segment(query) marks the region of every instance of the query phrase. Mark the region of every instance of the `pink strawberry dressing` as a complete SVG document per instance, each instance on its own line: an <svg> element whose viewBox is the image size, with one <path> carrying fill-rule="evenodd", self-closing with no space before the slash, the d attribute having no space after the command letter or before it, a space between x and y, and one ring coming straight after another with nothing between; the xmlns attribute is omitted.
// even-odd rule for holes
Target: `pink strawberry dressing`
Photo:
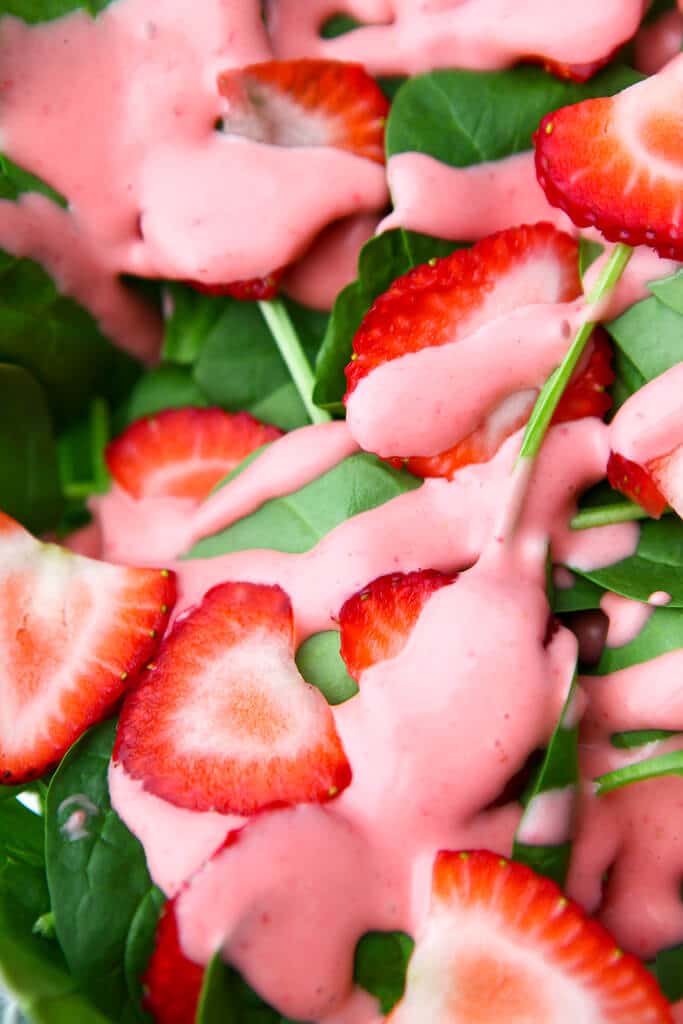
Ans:
<svg viewBox="0 0 683 1024"><path fill-rule="evenodd" d="M568 18L545 0L519 0L511 7L509 0L306 0L274 0L269 5L269 25L277 57L318 56L361 62L374 74L413 74L439 67L461 67L481 70L503 68L533 56L561 63L585 64L605 58L636 32L646 5L645 0L576 0ZM365 26L335 39L321 39L319 30L330 15L349 13Z"/></svg>
<svg viewBox="0 0 683 1024"><path fill-rule="evenodd" d="M296 259L328 223L348 216L382 209L387 199L384 169L372 161L326 147L285 149L225 135L214 128L223 111L215 76L224 69L270 58L270 48L256 0L228 4L215 0L202 1L201 17L188 18L185 0L118 0L94 19L83 11L33 28L10 16L0 19L0 109L4 152L70 198L68 212L34 196L19 204L0 202L0 243L12 252L37 255L54 268L63 290L87 303L116 340L149 359L158 346L158 330L146 312L134 323L138 307L115 281L119 272L222 282L261 276Z"/></svg>

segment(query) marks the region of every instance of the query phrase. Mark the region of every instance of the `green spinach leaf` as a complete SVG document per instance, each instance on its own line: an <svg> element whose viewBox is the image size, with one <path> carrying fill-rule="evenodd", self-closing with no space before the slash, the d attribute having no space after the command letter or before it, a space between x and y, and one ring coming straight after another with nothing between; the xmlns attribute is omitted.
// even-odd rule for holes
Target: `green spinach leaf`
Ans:
<svg viewBox="0 0 683 1024"><path fill-rule="evenodd" d="M94 17L107 6L112 0L0 0L0 15L14 15L31 24L52 20L82 8Z"/></svg>
<svg viewBox="0 0 683 1024"><path fill-rule="evenodd" d="M683 609L675 607L667 606L654 608L647 622L635 638L623 646L615 648L605 647L599 663L594 668L586 670L586 674L604 675L649 661L663 654L676 650L683 649Z"/></svg>
<svg viewBox="0 0 683 1024"><path fill-rule="evenodd" d="M561 80L536 67L526 66L503 71L481 72L462 70L439 70L415 77L406 82L396 95L388 120L386 142L388 156L403 152L417 152L427 154L449 165L461 167L499 159L531 148L533 134L545 113L590 97L611 95L640 80L642 76L628 67L613 65L583 85Z"/></svg>
<svg viewBox="0 0 683 1024"><path fill-rule="evenodd" d="M316 365L316 381L313 395L315 403L335 414L343 415L342 398L346 389L344 370L351 357L353 337L373 301L388 288L391 282L414 267L431 259L445 256L460 247L459 243L444 240L401 229L395 229L384 233L368 241L363 247L359 256L358 279L343 290L337 297Z"/></svg>
<svg viewBox="0 0 683 1024"><path fill-rule="evenodd" d="M257 304L228 299L221 299L221 312L204 333L194 371L195 381L209 402L234 411L245 410L262 420L288 430L307 424L309 419L300 397ZM309 361L314 363L328 317L287 300L283 300ZM209 297L203 297L205 302L216 302Z"/></svg>
<svg viewBox="0 0 683 1024"><path fill-rule="evenodd" d="M621 352L625 355L638 376L633 383L641 379L645 383L664 372L683 359L683 315L653 296L635 304L619 317L605 326ZM622 373L624 368L622 364L619 368Z"/></svg>
<svg viewBox="0 0 683 1024"><path fill-rule="evenodd" d="M683 315L683 270L678 270L671 276L651 282L648 286L649 289L659 301L677 313Z"/></svg>
<svg viewBox="0 0 683 1024"><path fill-rule="evenodd" d="M51 419L43 390L30 373L18 366L0 363L0 508L34 532L41 532L54 527L59 521L62 509L62 500L59 480L57 450Z"/></svg>
<svg viewBox="0 0 683 1024"><path fill-rule="evenodd" d="M348 673L340 652L340 633L334 629L312 635L300 646L296 654L296 662L301 674L306 681L320 690L331 705L336 705L345 702L358 692L358 686Z"/></svg>
<svg viewBox="0 0 683 1024"><path fill-rule="evenodd" d="M126 411L126 421L131 422L143 416L148 416L169 408L179 408L189 406L199 407L208 405L207 399L195 381L190 367L176 364L164 364L149 371L139 378L128 400Z"/></svg>
<svg viewBox="0 0 683 1024"><path fill-rule="evenodd" d="M44 869L45 861L45 848L44 823L41 815L34 813L15 798L2 801L0 805L0 858L22 863L32 867Z"/></svg>
<svg viewBox="0 0 683 1024"><path fill-rule="evenodd" d="M72 974L98 1009L117 1020L124 1011L129 1013L131 1004L125 972L125 957L132 927L142 906L153 891L142 847L111 808L107 780L107 770L117 724L109 721L87 732L68 752L54 776L49 788L46 813L46 846L47 874L58 939ZM69 834L66 824L72 813L84 810L87 819L81 832Z"/></svg>
<svg viewBox="0 0 683 1024"><path fill-rule="evenodd" d="M414 948L414 940L403 932L367 932L359 941L356 948L354 960L354 981L377 999L384 1014L388 1014L402 997L405 989L407 967Z"/></svg>
<svg viewBox="0 0 683 1024"><path fill-rule="evenodd" d="M374 456L366 453L358 453L344 460L335 467L294 493L269 501L255 512L211 537L205 538L195 545L187 558L207 558L236 551L260 548L296 553L307 551L318 543L330 530L351 517L374 508L399 495L420 485L421 481L405 472L395 470Z"/></svg>
<svg viewBox="0 0 683 1024"><path fill-rule="evenodd" d="M285 1018L269 1006L249 987L235 970L223 962L218 953L212 960L206 969L195 1024L298 1024Z"/></svg>
<svg viewBox="0 0 683 1024"><path fill-rule="evenodd" d="M664 517L658 521L646 520L641 525L638 545L635 554L606 568L591 570L571 570L606 589L636 600L647 601L650 595L657 591L665 591L671 595L671 601L665 610L683 607L683 522L677 517Z"/></svg>
<svg viewBox="0 0 683 1024"><path fill-rule="evenodd" d="M0 199L17 200L21 194L28 192L37 192L49 198L63 208L68 206L67 199L39 178L10 160L7 156L0 154Z"/></svg>
<svg viewBox="0 0 683 1024"><path fill-rule="evenodd" d="M60 294L50 276L38 263L0 251L0 361L21 365L30 372L44 388L52 412L58 422L73 421L85 411L93 396L101 395L115 401L125 396L139 372L139 366L135 360L113 346L101 333L95 321L86 310L73 300Z"/></svg>

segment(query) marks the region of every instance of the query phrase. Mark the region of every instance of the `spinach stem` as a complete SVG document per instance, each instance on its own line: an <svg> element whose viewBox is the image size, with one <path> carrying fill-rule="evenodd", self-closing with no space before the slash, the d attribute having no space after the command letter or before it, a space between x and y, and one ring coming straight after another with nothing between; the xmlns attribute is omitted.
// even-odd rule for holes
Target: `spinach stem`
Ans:
<svg viewBox="0 0 683 1024"><path fill-rule="evenodd" d="M587 342L595 326L595 321L589 320L581 325L561 364L547 380L540 393L527 425L518 460L533 460L539 452L556 408L585 348ZM596 304L608 294L618 281L630 258L633 250L629 246L617 243L588 296L588 306Z"/></svg>
<svg viewBox="0 0 683 1024"><path fill-rule="evenodd" d="M589 507L579 510L570 523L571 529L578 530L626 522L641 520L649 518L648 514L642 507L628 501L601 506Z"/></svg>
<svg viewBox="0 0 683 1024"><path fill-rule="evenodd" d="M279 299L258 302L260 310L286 365L312 423L317 424L330 421L331 415L314 404L312 397L314 382L314 375L285 306Z"/></svg>

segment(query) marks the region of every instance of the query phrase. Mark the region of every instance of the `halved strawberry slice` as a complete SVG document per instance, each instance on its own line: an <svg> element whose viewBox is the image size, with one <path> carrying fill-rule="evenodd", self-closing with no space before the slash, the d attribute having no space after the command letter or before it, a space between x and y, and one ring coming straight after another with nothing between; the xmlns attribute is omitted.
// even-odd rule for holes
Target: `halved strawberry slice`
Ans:
<svg viewBox="0 0 683 1024"><path fill-rule="evenodd" d="M469 249L458 250L449 256L417 267L393 282L389 289L377 299L363 320L354 338L352 360L345 369L348 388L346 402L360 381L376 367L410 353L459 341L485 324L524 305L570 301L582 293L578 270L578 245L575 239L545 223L508 229L485 238Z"/></svg>
<svg viewBox="0 0 683 1024"><path fill-rule="evenodd" d="M279 268L266 276L244 280L239 280L223 284L208 284L194 280L190 280L186 283L203 294L214 296L228 296L241 301L264 301L274 298L278 291L279 285L286 268Z"/></svg>
<svg viewBox="0 0 683 1024"><path fill-rule="evenodd" d="M341 637L341 654L352 677L357 680L362 672L373 664L397 656L404 647L424 606L435 591L454 582L457 577L432 570L424 570L405 574L395 573L379 577L345 602L339 614Z"/></svg>
<svg viewBox="0 0 683 1024"><path fill-rule="evenodd" d="M244 136L268 144L289 147L326 146L345 150L380 163L384 163L384 127L389 105L376 83L360 65L320 59L301 59L288 61L270 61L224 72L218 77L218 89L228 104L222 126L226 133Z"/></svg>
<svg viewBox="0 0 683 1024"><path fill-rule="evenodd" d="M142 980L145 992L143 1001L144 1007L153 1018L156 1024L191 1024L195 1019L205 969L186 957L180 948L174 900L164 905L157 928L155 947Z"/></svg>
<svg viewBox="0 0 683 1024"><path fill-rule="evenodd" d="M553 112L544 117L535 136L537 177L550 203L561 208L580 226L595 226L610 240L651 246L662 256L683 259L683 135L680 129L680 112L683 101L683 58L678 58L659 73L609 98L591 99Z"/></svg>
<svg viewBox="0 0 683 1024"><path fill-rule="evenodd" d="M634 956L621 952L607 931L566 898L556 884L523 866L486 851L439 853L434 864L431 912L409 963L405 996L387 1019L393 1024L424 1024L425 1020L448 1024L531 1024L673 1024L672 1010L649 972Z"/></svg>
<svg viewBox="0 0 683 1024"><path fill-rule="evenodd" d="M535 389L511 395L487 418L486 422L452 448L438 455L388 460L398 467L404 467L417 476L452 478L456 471L466 465L488 461L492 458L506 439L525 424L533 408L537 395ZM612 401L607 389L613 383L614 375L611 364L612 349L606 333L598 327L586 349L587 362L583 369L579 368L562 396L553 417L553 424L591 416L602 417L611 407Z"/></svg>
<svg viewBox="0 0 683 1024"><path fill-rule="evenodd" d="M178 806L196 810L248 815L274 805L331 800L350 782L351 770L337 734L331 710L319 690L305 683L295 666L293 616L289 598L279 587L249 583L225 583L210 590L197 609L178 622L160 649L159 656L128 695L121 716L113 755L132 777L143 781L145 789Z"/></svg>
<svg viewBox="0 0 683 1024"><path fill-rule="evenodd" d="M106 460L110 471L117 483L136 499L166 496L201 499L207 496L215 485L237 466L245 457L262 445L281 437L281 430L259 422L246 412L230 413L218 408L188 408L168 409L136 421L107 447Z"/></svg>
<svg viewBox="0 0 683 1024"><path fill-rule="evenodd" d="M174 575L166 571L120 567L82 557L56 545L40 543L13 520L0 511L0 647L3 661L0 670L0 783L13 784L39 776L61 757L86 728L105 717L122 695L132 677L149 661L164 630L175 598Z"/></svg>
<svg viewBox="0 0 683 1024"><path fill-rule="evenodd" d="M645 509L649 515L656 519L660 518L668 504L667 498L658 485L663 482L665 486L668 478L667 467L670 456L665 456L648 464L647 468L615 452L610 452L607 468L607 477L611 486ZM654 467L657 476L652 472Z"/></svg>

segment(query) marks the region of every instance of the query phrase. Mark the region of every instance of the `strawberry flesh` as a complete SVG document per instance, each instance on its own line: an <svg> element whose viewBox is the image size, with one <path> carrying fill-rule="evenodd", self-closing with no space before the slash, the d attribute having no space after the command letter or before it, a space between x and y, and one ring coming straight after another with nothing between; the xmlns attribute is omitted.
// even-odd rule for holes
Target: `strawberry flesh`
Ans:
<svg viewBox="0 0 683 1024"><path fill-rule="evenodd" d="M218 77L218 87L226 107L222 126L225 133L243 136L272 145L290 147L327 146L344 150L379 163L384 163L384 126L389 107L388 102L376 83L359 64L315 59L300 59L287 61L270 61L224 72Z"/></svg>
<svg viewBox="0 0 683 1024"><path fill-rule="evenodd" d="M186 408L166 410L136 421L108 446L105 458L114 480L134 498L172 497L202 499L245 458L259 447L280 437L282 433L277 428L261 423L245 412L230 413L218 408Z"/></svg>
<svg viewBox="0 0 683 1024"><path fill-rule="evenodd" d="M362 672L376 663L397 656L404 647L424 606L435 591L454 582L457 577L432 570L424 570L405 574L395 573L377 578L345 602L339 614L341 637L341 653L350 675L358 681Z"/></svg>
<svg viewBox="0 0 683 1024"><path fill-rule="evenodd" d="M63 548L40 542L0 511L0 643L3 653L0 675L0 782L12 785L42 775L88 727L106 717L153 654L164 631L175 596L174 574L164 571L119 567L79 556Z"/></svg>
<svg viewBox="0 0 683 1024"><path fill-rule="evenodd" d="M124 701L113 757L150 792L178 806L194 810L249 815L271 806L330 800L349 784L352 774L335 727L332 713L321 692L305 683L295 666L293 614L289 598L279 587L250 583L226 583L209 590L199 607L177 623L162 646L158 657Z"/></svg>
<svg viewBox="0 0 683 1024"><path fill-rule="evenodd" d="M667 500L659 489L652 476L647 469L615 452L611 452L608 462L607 471L608 480L611 486L645 509L649 515L656 519L660 518L667 506Z"/></svg>
<svg viewBox="0 0 683 1024"><path fill-rule="evenodd" d="M683 61L677 58L662 72L611 97L587 100L544 116L535 135L537 177L550 203L564 210L578 226L596 226L608 240L634 245L650 245L662 256L683 260L683 205L680 201L683 152L679 113L683 102Z"/></svg>
<svg viewBox="0 0 683 1024"><path fill-rule="evenodd" d="M143 1003L145 1009L152 1017L156 1024L191 1024L195 1019L204 973L204 968L190 960L184 955L180 947L174 900L165 904L158 924L154 949L142 981L145 992Z"/></svg>
<svg viewBox="0 0 683 1024"><path fill-rule="evenodd" d="M632 955L623 953L606 930L565 897L557 885L526 867L487 851L441 852L437 855L434 866L431 909L423 934L419 936L408 969L405 995L387 1019L393 1024L422 1024L426 1020L447 1024L534 1024L567 1021L598 1021L605 1024L674 1024L671 1009L650 972Z"/></svg>

